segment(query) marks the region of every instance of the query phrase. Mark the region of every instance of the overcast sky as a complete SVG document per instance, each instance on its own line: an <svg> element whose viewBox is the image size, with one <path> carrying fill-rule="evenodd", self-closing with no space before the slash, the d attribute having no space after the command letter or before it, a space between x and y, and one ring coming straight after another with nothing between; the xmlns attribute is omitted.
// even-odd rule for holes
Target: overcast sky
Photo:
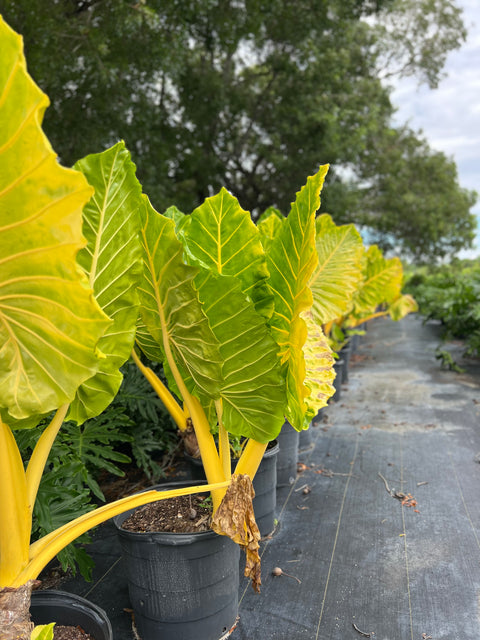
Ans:
<svg viewBox="0 0 480 640"><path fill-rule="evenodd" d="M448 76L441 82L436 90L430 90L427 86L418 87L416 80L402 80L397 86L392 95L392 103L399 108L395 119L396 123L408 123L415 130L422 130L432 148L442 151L457 163L460 186L475 190L480 194L480 0L458 0L458 5L464 9L464 20L468 30L468 39L461 49L450 53L445 69ZM473 210L479 222L477 233L477 249L475 255L480 254L480 201Z"/></svg>

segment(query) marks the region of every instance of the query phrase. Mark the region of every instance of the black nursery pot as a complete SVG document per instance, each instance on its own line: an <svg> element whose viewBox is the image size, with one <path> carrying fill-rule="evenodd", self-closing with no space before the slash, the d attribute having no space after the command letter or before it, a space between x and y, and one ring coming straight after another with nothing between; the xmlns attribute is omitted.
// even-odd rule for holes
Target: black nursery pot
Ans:
<svg viewBox="0 0 480 640"><path fill-rule="evenodd" d="M277 487L281 487L291 485L295 481L297 472L299 437L299 432L294 429L288 421L285 422L277 438L280 448L277 460Z"/></svg>
<svg viewBox="0 0 480 640"><path fill-rule="evenodd" d="M360 336L359 334L356 334L352 335L349 343L351 350L352 354L356 352L359 346L360 340Z"/></svg>
<svg viewBox="0 0 480 640"><path fill-rule="evenodd" d="M32 622L36 625L54 623L61 625L72 626L79 626L96 640L113 640L113 634L110 622L104 610L84 598L75 594L54 590L41 590L32 592L30 611Z"/></svg>
<svg viewBox="0 0 480 640"><path fill-rule="evenodd" d="M313 439L310 425L309 429L300 431L299 434L299 442L298 447L299 453L309 451L313 448Z"/></svg>
<svg viewBox="0 0 480 640"><path fill-rule="evenodd" d="M212 531L193 533L138 533L122 529L122 524L134 509L113 518L119 535L127 574L129 594L139 635L144 640L219 640L235 625L238 613L239 561L239 547L228 537L219 535ZM199 482L187 482L164 483L154 489L170 489L194 485Z"/></svg>
<svg viewBox="0 0 480 640"><path fill-rule="evenodd" d="M277 461L280 448L278 443L275 439L269 445L263 457L253 481L253 486L255 493L255 497L253 503L255 517L261 536L265 536L269 534L274 530L275 524L276 496L277 474Z"/></svg>
<svg viewBox="0 0 480 640"><path fill-rule="evenodd" d="M348 382L349 367L350 361L350 357L352 352L351 347L349 343L343 347L340 352L340 356L344 363L342 371L342 383L344 384Z"/></svg>
<svg viewBox="0 0 480 640"><path fill-rule="evenodd" d="M332 401L339 402L341 398L341 387L343 380L343 374L344 362L342 358L337 359L334 364L334 368L336 375L333 384L335 389L335 393L333 395L331 399Z"/></svg>
<svg viewBox="0 0 480 640"><path fill-rule="evenodd" d="M262 537L271 533L274 529L276 503L277 461L279 450L278 442L274 439L269 445L263 456L262 460L253 481L253 486L255 493L253 504L256 522ZM205 475L201 459L195 458L185 453L185 458L187 461L192 479L205 481ZM232 472L234 472L237 461L232 459Z"/></svg>

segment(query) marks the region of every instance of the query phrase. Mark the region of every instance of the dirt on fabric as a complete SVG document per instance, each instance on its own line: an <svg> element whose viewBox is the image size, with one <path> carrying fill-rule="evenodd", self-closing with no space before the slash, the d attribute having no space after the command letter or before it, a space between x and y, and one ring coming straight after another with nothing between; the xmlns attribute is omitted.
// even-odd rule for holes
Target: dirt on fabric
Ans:
<svg viewBox="0 0 480 640"><path fill-rule="evenodd" d="M195 494L190 496L180 496L145 505L135 510L122 524L122 528L134 532L158 532L189 533L207 531L211 528L212 507L210 503L205 501L209 494Z"/></svg>

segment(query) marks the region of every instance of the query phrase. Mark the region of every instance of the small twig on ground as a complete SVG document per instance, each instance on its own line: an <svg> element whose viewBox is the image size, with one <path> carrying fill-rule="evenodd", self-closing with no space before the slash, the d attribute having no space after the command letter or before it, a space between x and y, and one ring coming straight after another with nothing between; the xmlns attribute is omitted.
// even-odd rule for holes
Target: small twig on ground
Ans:
<svg viewBox="0 0 480 640"><path fill-rule="evenodd" d="M422 482L418 482L416 486L418 487L421 486L429 484L428 481L424 481Z"/></svg>
<svg viewBox="0 0 480 640"><path fill-rule="evenodd" d="M332 470L324 468L322 468L315 470L316 475L317 474L321 474L327 477L339 476L348 477L352 474L348 473L341 473L333 472Z"/></svg>
<svg viewBox="0 0 480 640"><path fill-rule="evenodd" d="M391 489L390 489L386 479L384 477L379 471L378 474L381 479L382 479L385 485L386 490L391 496L392 494L392 493Z"/></svg>
<svg viewBox="0 0 480 640"><path fill-rule="evenodd" d="M309 485L308 484L304 484L304 485L294 490L296 492L302 491L303 489L308 488L309 488Z"/></svg>
<svg viewBox="0 0 480 640"><path fill-rule="evenodd" d="M383 475L379 471L378 473L379 477L383 480L387 492L390 496L395 498L401 501L402 506L413 507L417 505L416 499L410 494L406 494L400 491L396 491L390 488L387 481Z"/></svg>
<svg viewBox="0 0 480 640"><path fill-rule="evenodd" d="M355 623L352 623L353 628L358 632L361 636L369 638L373 637L375 635L374 632L369 632L369 633L361 631L356 625Z"/></svg>

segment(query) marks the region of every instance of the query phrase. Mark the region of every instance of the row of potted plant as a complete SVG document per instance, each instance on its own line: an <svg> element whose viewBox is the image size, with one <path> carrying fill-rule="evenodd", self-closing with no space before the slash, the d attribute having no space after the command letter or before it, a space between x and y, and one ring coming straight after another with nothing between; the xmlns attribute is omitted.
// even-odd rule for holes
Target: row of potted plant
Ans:
<svg viewBox="0 0 480 640"><path fill-rule="evenodd" d="M163 636L217 638L231 630L236 616L235 577L227 598L224 577L238 565L238 545L246 551L246 571L256 589L260 587L259 533L252 508L252 481L268 446L287 419L296 431L304 430L333 393L334 359L331 344L337 346L339 333L375 314L378 305L386 301L393 318L412 310L414 302L401 294L401 261L384 259L375 247L366 251L354 226L336 227L329 216L316 217L327 166L321 167L298 193L287 217L272 211L257 224L225 188L187 216L172 206L163 216L155 211L138 182L130 155L122 141L106 151L80 160L73 169L62 168L40 126L48 100L27 73L21 38L0 18L0 38L3 53L0 68L0 245L0 482L0 626L3 638L30 638L33 629L28 614L30 593L40 571L60 550L87 530L115 516L124 519L130 510L152 502L195 493L210 493L213 505L212 531L202 537L213 539L227 565L222 580L210 579L226 605L217 607L211 594L202 605L177 594L174 600L193 610L190 627L178 636L178 622L165 621L164 610L144 593L138 597L137 617L143 640L157 636L160 624ZM30 543L33 507L46 460L64 419L82 422L103 412L115 397L122 379L120 367L131 357L159 395L182 432L191 432L197 441L207 482L161 491L154 489L102 506ZM11 430L33 428L47 416L52 416L25 469ZM150 572L153 581L180 573L169 568L180 538L176 539L159 571ZM233 476L231 470L230 438L246 440ZM150 359L162 363L169 384L165 385L147 364ZM181 565L202 578L209 573L183 557ZM145 562L146 572L159 548L153 536ZM52 638L52 628L39 627L33 632L37 638ZM206 612L207 630L199 634L198 622L201 611ZM206 565L219 569L217 556Z"/></svg>

